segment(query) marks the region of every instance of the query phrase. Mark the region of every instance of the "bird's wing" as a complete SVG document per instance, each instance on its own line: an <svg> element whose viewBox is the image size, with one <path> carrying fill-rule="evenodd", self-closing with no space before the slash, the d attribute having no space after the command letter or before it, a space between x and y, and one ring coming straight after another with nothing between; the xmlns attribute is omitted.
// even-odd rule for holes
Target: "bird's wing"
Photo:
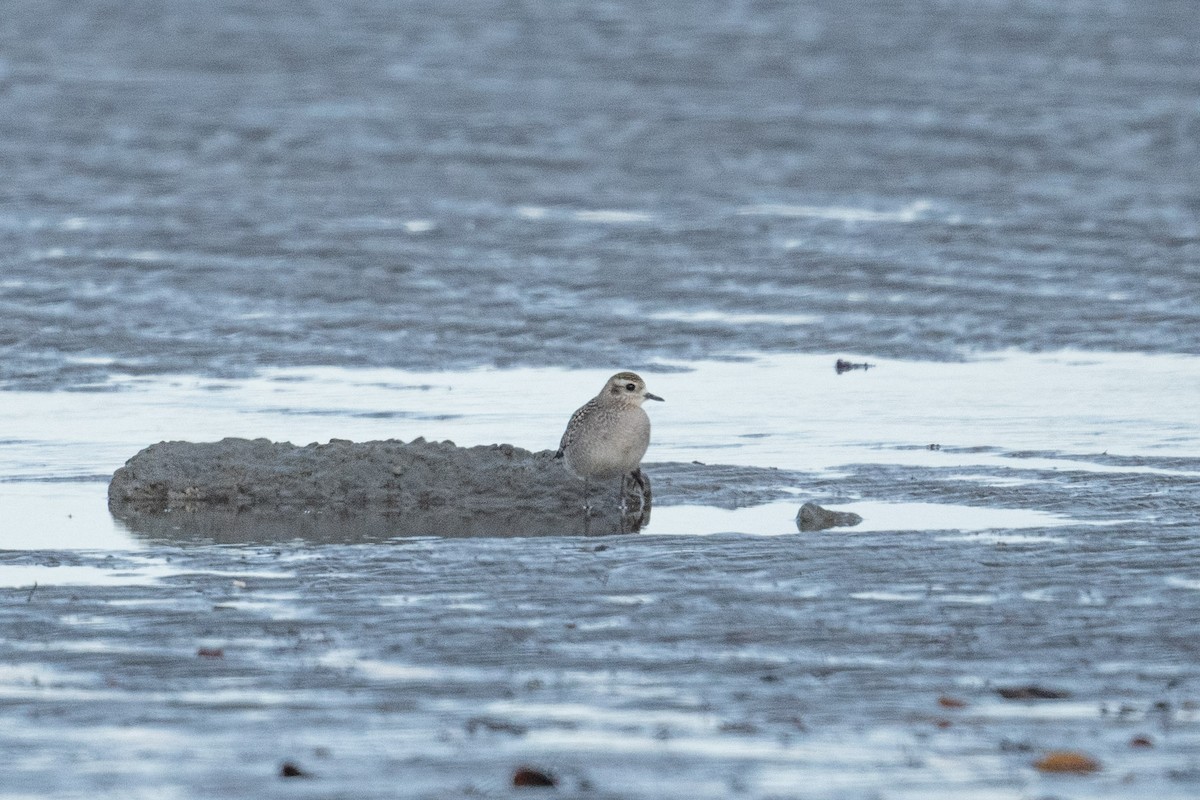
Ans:
<svg viewBox="0 0 1200 800"><path fill-rule="evenodd" d="M578 420L582 417L590 410L595 401L591 401L575 411L571 417L561 438L559 447L555 455L555 459L564 457L565 450L569 445L571 441L571 437L577 426Z"/></svg>

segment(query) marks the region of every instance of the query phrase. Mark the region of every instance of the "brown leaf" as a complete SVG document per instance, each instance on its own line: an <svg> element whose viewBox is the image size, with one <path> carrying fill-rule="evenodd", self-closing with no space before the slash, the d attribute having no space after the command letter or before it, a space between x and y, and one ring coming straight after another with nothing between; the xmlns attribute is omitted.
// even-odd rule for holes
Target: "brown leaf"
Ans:
<svg viewBox="0 0 1200 800"><path fill-rule="evenodd" d="M1129 743L1131 747L1140 748L1149 748L1154 746L1153 740L1148 735L1139 735L1132 738Z"/></svg>
<svg viewBox="0 0 1200 800"><path fill-rule="evenodd" d="M1034 763L1034 767L1041 772L1065 774L1076 774L1083 775L1092 773L1101 769L1100 763L1094 759L1081 753L1070 751L1052 751Z"/></svg>
<svg viewBox="0 0 1200 800"><path fill-rule="evenodd" d="M940 706L944 708L964 708L969 704L965 701L958 698L943 695L939 697L937 701Z"/></svg>
<svg viewBox="0 0 1200 800"><path fill-rule="evenodd" d="M221 659L225 656L222 648L212 648L200 647L197 652L198 657L214 659Z"/></svg>

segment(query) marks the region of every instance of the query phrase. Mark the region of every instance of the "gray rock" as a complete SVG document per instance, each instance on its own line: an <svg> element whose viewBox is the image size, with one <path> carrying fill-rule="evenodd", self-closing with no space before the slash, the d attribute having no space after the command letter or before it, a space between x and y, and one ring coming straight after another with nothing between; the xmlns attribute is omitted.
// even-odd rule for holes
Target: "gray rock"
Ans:
<svg viewBox="0 0 1200 800"><path fill-rule="evenodd" d="M548 450L536 453L506 444L460 448L451 442L401 441L392 440L355 443L343 439L300 447L291 443L227 438L215 443L161 442L140 451L113 475L108 491L110 511L136 533L175 539L191 535L227 541L286 536L345 540L348 526L367 539L407 535L547 535L635 532L648 523L651 501L649 478L625 482L626 513L623 520L617 502L617 486L592 486L591 515L584 516L584 483L570 475Z"/></svg>
<svg viewBox="0 0 1200 800"><path fill-rule="evenodd" d="M856 513L828 510L812 502L807 502L801 506L796 518L796 523L799 530L803 532L817 531L835 527L847 527L856 525L862 522L862 517Z"/></svg>

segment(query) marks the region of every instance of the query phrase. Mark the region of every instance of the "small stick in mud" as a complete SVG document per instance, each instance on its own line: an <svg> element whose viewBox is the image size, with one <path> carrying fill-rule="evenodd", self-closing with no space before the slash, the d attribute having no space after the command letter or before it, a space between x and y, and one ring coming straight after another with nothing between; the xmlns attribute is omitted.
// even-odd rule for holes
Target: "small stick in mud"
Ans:
<svg viewBox="0 0 1200 800"><path fill-rule="evenodd" d="M838 359L835 364L835 370L839 375L852 370L860 369L865 371L877 365L866 363L853 363L842 359Z"/></svg>
<svg viewBox="0 0 1200 800"><path fill-rule="evenodd" d="M27 603L31 603L35 592L38 587L38 582L37 584L36 580L27 597Z"/></svg>

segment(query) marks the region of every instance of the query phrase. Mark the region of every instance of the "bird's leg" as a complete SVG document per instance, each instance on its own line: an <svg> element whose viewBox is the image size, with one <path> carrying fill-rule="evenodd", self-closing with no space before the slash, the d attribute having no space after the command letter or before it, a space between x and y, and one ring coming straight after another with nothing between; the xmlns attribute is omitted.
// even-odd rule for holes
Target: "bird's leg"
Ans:
<svg viewBox="0 0 1200 800"><path fill-rule="evenodd" d="M649 490L648 482L644 472L639 468L630 473L630 476L636 484L638 488L639 509L638 513L644 515L647 510Z"/></svg>
<svg viewBox="0 0 1200 800"><path fill-rule="evenodd" d="M583 506L584 528L584 535L587 536L590 532L590 518L591 514L590 499L590 482L586 477L584 480L584 502Z"/></svg>
<svg viewBox="0 0 1200 800"><path fill-rule="evenodd" d="M649 521L651 505L651 494L649 477L639 468L627 473L623 480L622 495L622 532L639 532ZM628 491L636 492L638 503L636 512L630 513L628 509L632 504L628 503Z"/></svg>
<svg viewBox="0 0 1200 800"><path fill-rule="evenodd" d="M620 480L618 497L619 531L622 535L626 533L625 522L625 518L626 506L624 494L626 482L626 474L622 473Z"/></svg>
<svg viewBox="0 0 1200 800"><path fill-rule="evenodd" d="M621 525L620 533L636 532L640 527L640 523L630 519L627 491L631 478L634 483L638 483L640 470L622 474L619 491L619 513ZM633 527L631 532L630 527L631 522ZM639 508L638 515L642 514Z"/></svg>

